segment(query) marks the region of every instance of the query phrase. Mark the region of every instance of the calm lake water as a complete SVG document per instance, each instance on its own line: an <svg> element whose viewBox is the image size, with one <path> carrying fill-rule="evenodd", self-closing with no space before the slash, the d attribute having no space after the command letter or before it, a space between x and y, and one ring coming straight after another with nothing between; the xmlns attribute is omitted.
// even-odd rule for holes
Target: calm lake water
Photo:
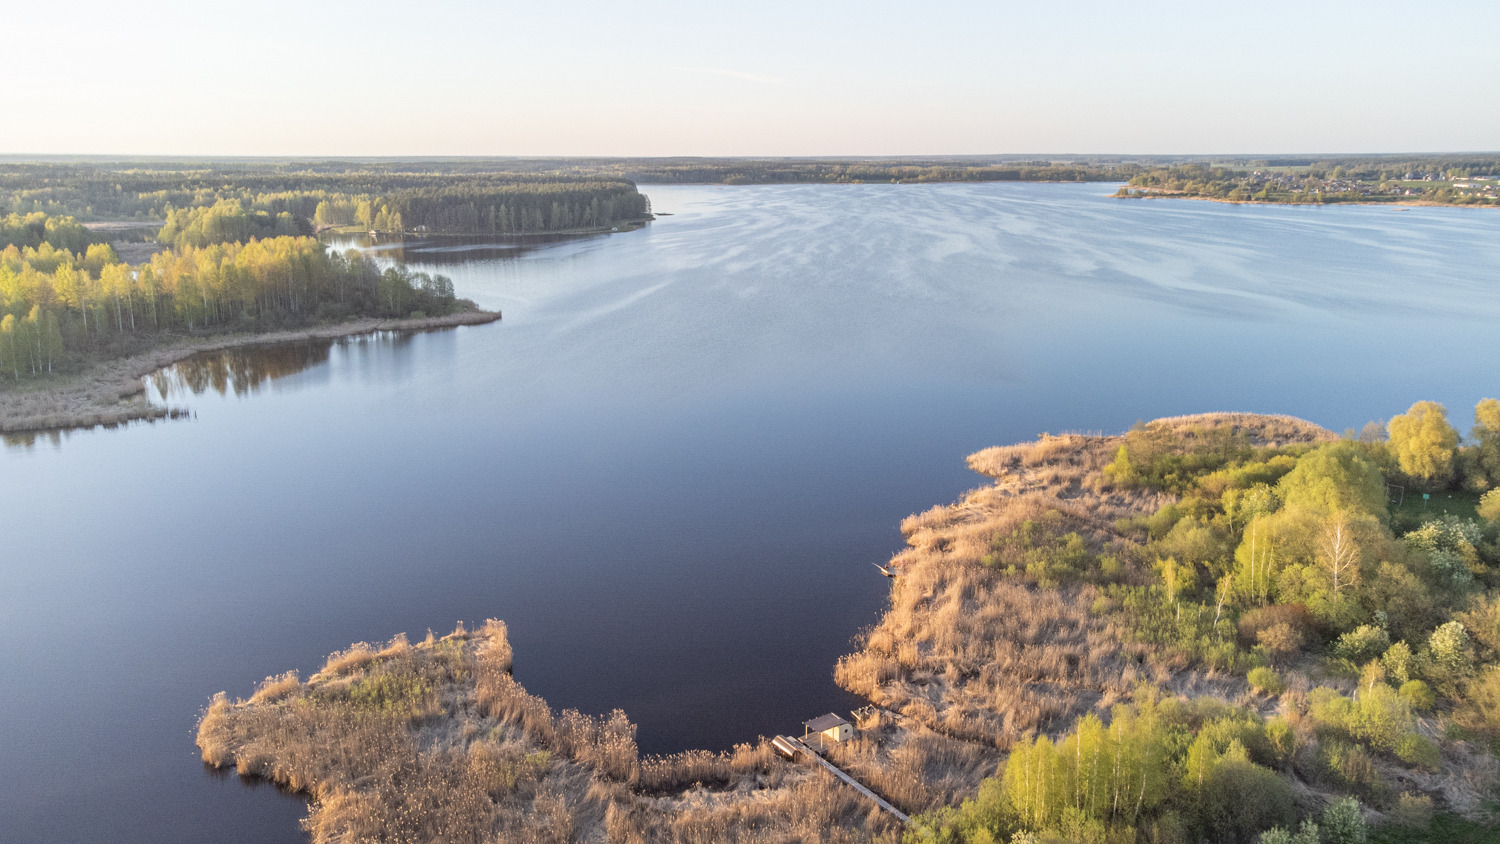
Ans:
<svg viewBox="0 0 1500 844"><path fill-rule="evenodd" d="M453 277L460 294L505 311L503 323L413 336L388 335L222 356L165 372L153 388L196 410L196 419L66 435L0 450L0 839L33 842L297 841L301 800L203 771L192 743L196 714L216 690L247 696L260 678L295 667L307 676L335 648L498 617L510 623L519 680L558 707L628 711L648 752L726 747L853 704L830 680L833 663L882 606L887 583L871 566L900 548L899 520L980 484L962 462L975 449L1063 430L1121 431L1138 419L1215 409L1295 413L1340 431L1434 398L1466 429L1476 400L1500 394L1500 212L1452 209L1242 207L1193 201L1112 201L1105 185L646 187L661 219L642 231L517 249L494 243L417 243L374 250Z"/></svg>

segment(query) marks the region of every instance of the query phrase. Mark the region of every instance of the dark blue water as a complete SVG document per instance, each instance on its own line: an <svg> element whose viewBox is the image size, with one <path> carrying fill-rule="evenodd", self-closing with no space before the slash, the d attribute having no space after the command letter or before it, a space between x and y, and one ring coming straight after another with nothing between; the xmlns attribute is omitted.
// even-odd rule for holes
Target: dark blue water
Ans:
<svg viewBox="0 0 1500 844"><path fill-rule="evenodd" d="M830 680L835 659L882 608L887 583L870 567L900 547L899 519L977 486L962 457L981 447L1064 430L1122 430L1138 419L1215 409L1294 413L1338 430L1401 412L1419 398L1445 402L1463 429L1479 397L1500 395L1500 212L1458 209L1248 207L1183 201L1114 201L1102 185L939 185L935 186L649 187L655 208L675 213L638 232L523 248L444 241L375 250L453 277L461 294L506 312L502 324L402 337L388 335L281 351L253 362L222 360L163 379L174 401L196 409L195 420L78 433L0 451L0 840L11 841L297 841L301 801L204 773L192 743L196 714L215 690L246 696L261 677L295 667L309 674L330 650L497 616L510 622L519 680L558 707L628 711L647 751L730 746L851 704Z"/></svg>

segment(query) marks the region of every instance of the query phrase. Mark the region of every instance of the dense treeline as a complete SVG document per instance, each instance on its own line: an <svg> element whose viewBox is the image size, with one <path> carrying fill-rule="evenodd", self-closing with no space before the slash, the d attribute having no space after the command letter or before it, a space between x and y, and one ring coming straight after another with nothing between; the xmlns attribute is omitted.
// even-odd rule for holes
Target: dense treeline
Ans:
<svg viewBox="0 0 1500 844"><path fill-rule="evenodd" d="M970 161L857 161L797 160L692 160L677 162L629 162L618 166L621 173L640 183L713 183L736 184L900 182L981 182L1004 181L1056 182L1119 181L1127 179L1144 170L1140 165L1130 162L1052 162L1047 160L997 163Z"/></svg>
<svg viewBox="0 0 1500 844"><path fill-rule="evenodd" d="M248 241L257 238L292 236L311 234L306 225L300 225L290 212L283 211L273 215L267 211L248 209L238 200L221 200L210 206L169 211L157 238L160 242L179 247L201 247L216 243Z"/></svg>
<svg viewBox="0 0 1500 844"><path fill-rule="evenodd" d="M350 225L381 231L401 231L537 233L587 228L609 228L649 220L650 205L629 180L616 176L498 172L399 171L344 163L342 170L261 163L166 165L20 164L0 165L0 212L73 216L95 220L165 220L169 226L160 239L180 246L310 232L311 226Z"/></svg>
<svg viewBox="0 0 1500 844"><path fill-rule="evenodd" d="M1133 176L1118 195L1125 196L1165 193L1238 202L1264 202L1306 204L1413 201L1460 205L1500 205L1500 157L1440 157L1427 159L1361 158L1322 161L1302 160L1216 164L1193 162L1155 167Z"/></svg>
<svg viewBox="0 0 1500 844"><path fill-rule="evenodd" d="M432 231L514 233L518 234L588 228L612 227L618 224L646 219L650 214L650 202L627 181L586 180L537 185L479 186L457 186L399 191L390 196L388 213L411 227L423 226Z"/></svg>
<svg viewBox="0 0 1500 844"><path fill-rule="evenodd" d="M12 246L20 248L36 248L46 244L55 249L81 252L97 240L89 230L70 217L51 217L39 211L24 215L10 214L0 218L0 249Z"/></svg>
<svg viewBox="0 0 1500 844"><path fill-rule="evenodd" d="M1474 408L1472 432L1462 438L1440 405L1420 401L1405 413L1340 437L1278 434L1276 419L1250 426L1230 417L1157 421L1116 438L1070 436L979 453L970 464L1001 482L956 506L912 517L891 612L864 637L864 649L839 665L839 683L938 731L1011 749L1008 759L969 802L916 819L907 836L912 841L1218 842L1279 844L1366 840L1361 804L1382 813L1388 841L1481 840L1486 827L1446 813L1482 814L1495 793L1500 731L1500 401L1485 398ZM1240 688L1191 676L1203 668L1242 681ZM1310 788L1321 802L1341 798L1323 816L1308 815Z"/></svg>
<svg viewBox="0 0 1500 844"><path fill-rule="evenodd" d="M310 237L277 236L261 240L182 246L155 254L149 262L134 267L120 262L109 245L94 244L80 254L48 245L0 250L0 383L77 369L89 360L150 344L167 332L260 331L363 316L397 317L447 314L457 306L451 281L442 276L433 277L398 266L381 271L372 261L355 253L337 254Z"/></svg>

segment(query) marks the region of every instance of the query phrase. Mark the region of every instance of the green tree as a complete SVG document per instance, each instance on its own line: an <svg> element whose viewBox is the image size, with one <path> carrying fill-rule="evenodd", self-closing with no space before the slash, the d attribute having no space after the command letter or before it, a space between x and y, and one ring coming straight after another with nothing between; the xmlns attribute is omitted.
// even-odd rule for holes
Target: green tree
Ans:
<svg viewBox="0 0 1500 844"><path fill-rule="evenodd" d="M0 372L10 371L16 380L20 380L20 364L23 356L19 332L18 322L13 314L6 314L0 320Z"/></svg>
<svg viewBox="0 0 1500 844"><path fill-rule="evenodd" d="M1472 435L1475 442L1474 453L1475 470L1487 488L1500 488L1500 400L1492 398L1484 398L1476 405Z"/></svg>
<svg viewBox="0 0 1500 844"><path fill-rule="evenodd" d="M1429 401L1418 401L1404 414L1392 418L1388 424L1391 446L1395 453L1402 472L1420 482L1432 486L1440 486L1452 480L1458 433L1448 422L1445 408L1440 404Z"/></svg>
<svg viewBox="0 0 1500 844"><path fill-rule="evenodd" d="M1492 522L1500 522L1500 487L1489 491L1482 496L1477 507L1478 515Z"/></svg>
<svg viewBox="0 0 1500 844"><path fill-rule="evenodd" d="M1287 507L1301 507L1313 512L1326 514L1341 510L1377 515L1384 513L1386 501L1385 482L1379 470L1358 445L1347 440L1319 447L1300 458L1294 468L1277 483L1277 493Z"/></svg>

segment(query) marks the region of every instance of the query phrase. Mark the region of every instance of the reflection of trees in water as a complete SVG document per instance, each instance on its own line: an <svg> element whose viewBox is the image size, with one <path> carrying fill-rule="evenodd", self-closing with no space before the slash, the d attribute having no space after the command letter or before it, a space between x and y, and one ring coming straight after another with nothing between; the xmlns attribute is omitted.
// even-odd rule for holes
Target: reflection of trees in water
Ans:
<svg viewBox="0 0 1500 844"><path fill-rule="evenodd" d="M25 449L31 449L41 442L55 447L60 444L63 431L52 431L26 432L0 434L0 439L8 448Z"/></svg>
<svg viewBox="0 0 1500 844"><path fill-rule="evenodd" d="M150 376L159 394L165 397L185 389L199 395L211 389L223 396L232 390L235 395L242 396L255 392L267 381L291 375L328 361L333 340L310 340L265 346L245 347L197 355L182 361L169 369L157 371Z"/></svg>
<svg viewBox="0 0 1500 844"><path fill-rule="evenodd" d="M340 251L353 247L372 257L390 260L398 263L432 265L456 265L476 261L515 258L545 246L561 242L600 237L604 235L590 234L586 235L543 235L511 236L497 235L481 237L450 235L415 237L384 236L372 238L366 235L329 239L330 245Z"/></svg>
<svg viewBox="0 0 1500 844"><path fill-rule="evenodd" d="M190 393L198 395L212 390L224 396L232 391L237 397L257 392L265 382L295 374L329 361L332 346L382 347L400 349L412 343L418 331L383 331L369 334L333 339L308 340L257 346L249 346L198 354L148 376L158 395L164 398Z"/></svg>

